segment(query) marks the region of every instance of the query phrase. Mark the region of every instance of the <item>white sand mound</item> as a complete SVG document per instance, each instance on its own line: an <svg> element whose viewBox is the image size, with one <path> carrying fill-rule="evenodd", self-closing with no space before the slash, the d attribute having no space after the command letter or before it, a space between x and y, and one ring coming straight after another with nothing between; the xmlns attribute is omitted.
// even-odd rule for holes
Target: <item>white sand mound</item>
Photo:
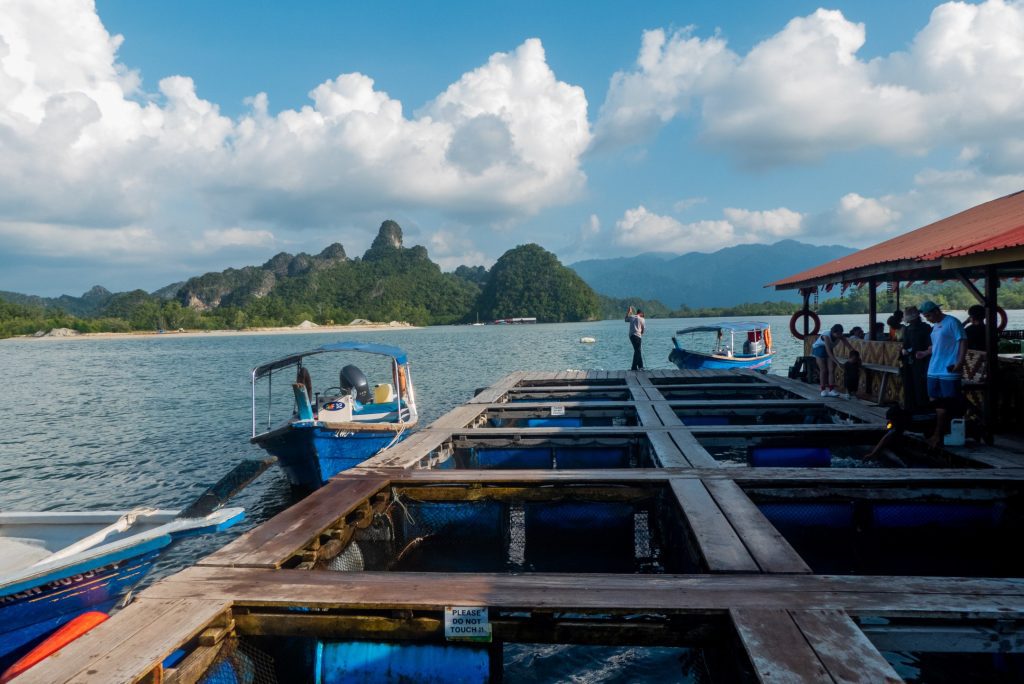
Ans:
<svg viewBox="0 0 1024 684"><path fill-rule="evenodd" d="M304 320L304 321L295 327L302 329L310 329L319 327L319 325L308 320Z"/></svg>
<svg viewBox="0 0 1024 684"><path fill-rule="evenodd" d="M373 325L372 321L365 319L358 318L352 320L348 325Z"/></svg>
<svg viewBox="0 0 1024 684"><path fill-rule="evenodd" d="M53 328L44 336L49 337L69 337L82 335L79 331L67 328Z"/></svg>

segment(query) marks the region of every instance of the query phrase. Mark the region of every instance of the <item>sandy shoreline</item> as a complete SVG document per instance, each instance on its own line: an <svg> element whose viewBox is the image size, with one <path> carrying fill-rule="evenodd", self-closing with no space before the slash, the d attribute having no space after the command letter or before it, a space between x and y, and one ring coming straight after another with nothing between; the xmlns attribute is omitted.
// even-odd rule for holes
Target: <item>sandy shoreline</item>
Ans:
<svg viewBox="0 0 1024 684"><path fill-rule="evenodd" d="M12 337L7 339L51 341L58 340L106 339L215 337L230 336L289 334L339 333L415 330L420 327L406 324L383 324L377 324L320 326L314 327L283 327L249 328L241 330L213 330L209 331L195 330L158 332L154 331L110 332L84 333L76 335L58 336L43 336L37 337L30 335Z"/></svg>

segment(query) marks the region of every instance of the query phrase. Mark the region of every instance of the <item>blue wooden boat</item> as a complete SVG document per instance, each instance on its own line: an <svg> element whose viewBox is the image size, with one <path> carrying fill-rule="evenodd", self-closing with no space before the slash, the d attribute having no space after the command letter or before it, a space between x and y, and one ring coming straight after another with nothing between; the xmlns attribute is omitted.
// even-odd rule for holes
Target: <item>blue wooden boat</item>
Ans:
<svg viewBox="0 0 1024 684"><path fill-rule="evenodd" d="M292 485L303 490L312 490L321 486L332 476L356 465L405 438L418 422L415 395L406 352L396 347L355 342L340 342L293 355L259 366L252 371L253 420L251 441L276 457ZM356 353L384 356L390 359L390 377L371 388L361 369L353 364L342 366L338 372L338 381L315 393L307 363L313 357L328 353L348 355ZM272 428L273 376L281 371L294 379L288 401L291 415L282 423ZM267 422L265 432L257 432L257 382L267 380Z"/></svg>
<svg viewBox="0 0 1024 684"><path fill-rule="evenodd" d="M695 326L679 330L672 339L673 347L668 359L680 369L754 369L766 373L770 367L775 351L772 345L770 325L764 322L745 321L741 322L722 322L718 324ZM704 342L708 351L696 351L699 342ZM714 334L713 341L709 342L710 334ZM688 336L682 343L678 338Z"/></svg>
<svg viewBox="0 0 1024 684"><path fill-rule="evenodd" d="M226 508L202 517L178 519L179 511L144 509L131 511L65 512L0 512L0 673L51 632L88 610L109 611L143 578L161 552L174 541L183 537L226 529L244 517L242 508Z"/></svg>

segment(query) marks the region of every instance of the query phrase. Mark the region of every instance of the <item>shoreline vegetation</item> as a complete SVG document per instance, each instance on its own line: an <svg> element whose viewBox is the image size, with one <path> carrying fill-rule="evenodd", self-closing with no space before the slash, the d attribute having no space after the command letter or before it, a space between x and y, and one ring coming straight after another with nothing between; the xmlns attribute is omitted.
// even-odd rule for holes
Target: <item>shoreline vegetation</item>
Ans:
<svg viewBox="0 0 1024 684"><path fill-rule="evenodd" d="M21 335L12 336L7 339L32 340L104 339L120 339L166 337L182 338L280 334L300 334L410 330L420 328L405 322L392 321L388 323L378 323L364 321L347 325L312 325L253 327L254 328L205 330L189 329L116 332L111 331L83 332L68 328L55 328L43 334Z"/></svg>
<svg viewBox="0 0 1024 684"><path fill-rule="evenodd" d="M689 307L686 298L700 293L679 291L676 307L653 299L602 295L549 252L535 244L520 245L504 253L491 268L462 266L444 273L421 246L403 247L401 226L384 220L372 245L361 257L348 257L342 245L335 242L316 255L278 253L264 264L204 274L150 293L142 290L113 293L98 285L79 297L46 298L0 291L0 338L49 335L53 337L82 336L183 335L355 331L369 324L373 330L458 324L514 318L534 318L540 323L620 319L629 306L642 309L649 318L701 318L791 315L802 307L791 292L792 299L711 307ZM945 310L964 310L975 302L960 282L918 283L899 289L900 309L930 298ZM852 287L816 295L810 307L821 315L856 314L868 312L868 288ZM1002 282L998 301L1004 309L1024 309L1024 282ZM892 312L896 307L896 289L888 283L877 291L878 312ZM374 324L370 321L393 321L388 324Z"/></svg>

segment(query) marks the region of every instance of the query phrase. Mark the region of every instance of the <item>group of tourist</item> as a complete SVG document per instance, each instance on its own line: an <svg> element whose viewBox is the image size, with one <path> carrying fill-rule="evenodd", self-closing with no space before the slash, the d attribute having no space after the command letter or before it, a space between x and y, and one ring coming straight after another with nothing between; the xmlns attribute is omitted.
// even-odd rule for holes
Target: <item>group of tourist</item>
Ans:
<svg viewBox="0 0 1024 684"><path fill-rule="evenodd" d="M937 304L929 300L917 307L909 306L902 312L898 311L887 319L888 332L878 323L870 339L901 341L901 375L904 391L902 411L907 415L935 410L936 428L929 439L930 446L938 447L953 415L963 410L962 377L967 351L971 349L984 350L986 340L984 307L975 304L968 311L968 319L964 324L943 312ZM863 330L855 326L846 337L840 324L835 324L829 332L816 337L811 351L818 364L821 396L850 398L859 384L861 359L847 338L865 339ZM840 365L835 352L844 345L849 358L843 364L845 393L837 392L835 383L836 369Z"/></svg>

